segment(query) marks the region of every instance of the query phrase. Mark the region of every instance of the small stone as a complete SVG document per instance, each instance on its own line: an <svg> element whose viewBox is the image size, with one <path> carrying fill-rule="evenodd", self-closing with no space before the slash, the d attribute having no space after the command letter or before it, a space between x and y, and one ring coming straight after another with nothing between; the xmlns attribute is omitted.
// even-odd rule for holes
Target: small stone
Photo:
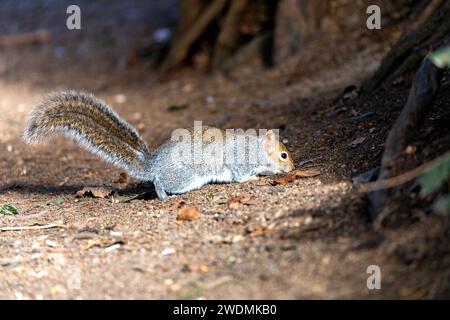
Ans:
<svg viewBox="0 0 450 320"><path fill-rule="evenodd" d="M236 243L244 240L245 239L244 236L240 235L235 235L234 237L233 235L232 242L232 243Z"/></svg>
<svg viewBox="0 0 450 320"><path fill-rule="evenodd" d="M120 237L124 234L122 232L116 231L111 230L110 233L111 236L114 237Z"/></svg>
<svg viewBox="0 0 450 320"><path fill-rule="evenodd" d="M55 248L58 247L58 243L56 241L48 240L48 238L45 242L45 244L49 247Z"/></svg>
<svg viewBox="0 0 450 320"><path fill-rule="evenodd" d="M167 248L165 249L161 252L162 257L163 256L171 255L175 253L176 253L176 249L174 248Z"/></svg>
<svg viewBox="0 0 450 320"><path fill-rule="evenodd" d="M308 225L312 223L313 221L313 220L312 216L309 215L305 218L304 223L306 225Z"/></svg>

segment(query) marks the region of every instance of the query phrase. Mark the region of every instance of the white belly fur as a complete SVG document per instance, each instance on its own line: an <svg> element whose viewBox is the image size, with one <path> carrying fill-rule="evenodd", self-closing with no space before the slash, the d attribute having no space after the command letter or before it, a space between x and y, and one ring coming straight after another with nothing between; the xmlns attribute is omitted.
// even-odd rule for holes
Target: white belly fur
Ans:
<svg viewBox="0 0 450 320"><path fill-rule="evenodd" d="M212 183L227 183L232 182L234 181L231 173L228 169L224 169L220 174L214 176L202 177L198 177L190 184L178 192L179 193L184 193L189 191L198 189L207 184Z"/></svg>

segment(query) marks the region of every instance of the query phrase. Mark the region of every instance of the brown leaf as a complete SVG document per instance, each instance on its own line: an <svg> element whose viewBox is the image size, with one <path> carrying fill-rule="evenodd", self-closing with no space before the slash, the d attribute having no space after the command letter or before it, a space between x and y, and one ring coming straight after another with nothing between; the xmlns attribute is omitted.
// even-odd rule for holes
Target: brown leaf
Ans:
<svg viewBox="0 0 450 320"><path fill-rule="evenodd" d="M232 197L228 198L227 204L229 208L233 210L237 210L240 206L241 204L246 205L255 205L259 203L258 200L249 195L244 195L246 196L240 196Z"/></svg>
<svg viewBox="0 0 450 320"><path fill-rule="evenodd" d="M86 187L76 193L76 197L85 197L102 198L106 198L115 194L116 190L112 188L104 187Z"/></svg>
<svg viewBox="0 0 450 320"><path fill-rule="evenodd" d="M294 182L296 179L297 178L295 173L281 178L275 179L273 181L273 185L283 185Z"/></svg>
<svg viewBox="0 0 450 320"><path fill-rule="evenodd" d="M127 184L129 183L129 179L128 175L124 172L122 172L115 177L114 182L116 184Z"/></svg>
<svg viewBox="0 0 450 320"><path fill-rule="evenodd" d="M316 170L296 170L294 173L297 178L303 178L312 177L316 176L320 174L320 172Z"/></svg>
<svg viewBox="0 0 450 320"><path fill-rule="evenodd" d="M295 172L287 176L276 179L273 180L272 185L283 185L294 182L298 178L303 178L312 177L316 176L320 174L320 172L316 170L296 170Z"/></svg>
<svg viewBox="0 0 450 320"><path fill-rule="evenodd" d="M190 207L188 208L184 208L179 211L177 218L177 220L186 221L195 221L200 219L200 213L198 208L196 207Z"/></svg>

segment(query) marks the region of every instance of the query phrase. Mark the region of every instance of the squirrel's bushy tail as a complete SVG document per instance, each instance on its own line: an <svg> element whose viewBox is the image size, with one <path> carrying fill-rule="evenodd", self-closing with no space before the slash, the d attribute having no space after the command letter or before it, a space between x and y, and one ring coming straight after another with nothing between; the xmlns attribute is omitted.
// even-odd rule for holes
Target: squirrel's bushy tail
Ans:
<svg viewBox="0 0 450 320"><path fill-rule="evenodd" d="M132 177L145 180L146 165L149 154L148 146L136 130L117 115L106 103L90 94L68 91L50 94L31 114L29 125L23 135L24 140L31 144L38 142L54 133L62 133L74 139L91 152L98 155L105 160L124 170Z"/></svg>

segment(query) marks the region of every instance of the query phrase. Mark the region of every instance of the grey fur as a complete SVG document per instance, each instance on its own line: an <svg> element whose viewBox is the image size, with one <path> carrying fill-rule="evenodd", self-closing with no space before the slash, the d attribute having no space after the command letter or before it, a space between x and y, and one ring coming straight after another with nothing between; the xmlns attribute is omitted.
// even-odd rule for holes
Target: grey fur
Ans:
<svg viewBox="0 0 450 320"><path fill-rule="evenodd" d="M23 135L23 139L30 144L35 144L52 135L60 133L72 138L87 150L108 162L124 170L132 177L142 180L147 170L147 161L149 153L146 143L135 129L120 117L103 101L90 94L69 91L52 93L33 111L29 119L29 124ZM116 134L110 129L114 127Z"/></svg>

